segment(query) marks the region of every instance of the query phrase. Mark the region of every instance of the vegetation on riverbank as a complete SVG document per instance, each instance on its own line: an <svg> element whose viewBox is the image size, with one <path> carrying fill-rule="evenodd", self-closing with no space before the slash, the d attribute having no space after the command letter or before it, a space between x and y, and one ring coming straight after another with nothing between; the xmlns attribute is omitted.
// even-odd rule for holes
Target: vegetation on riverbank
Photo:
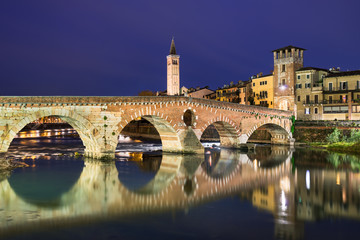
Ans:
<svg viewBox="0 0 360 240"><path fill-rule="evenodd" d="M339 129L335 128L332 133L326 136L325 142L320 143L320 142L313 143L309 144L313 147L321 148L325 148L328 150L336 152L347 153L360 154L360 131L355 129L352 129L349 136L343 135L341 131Z"/></svg>

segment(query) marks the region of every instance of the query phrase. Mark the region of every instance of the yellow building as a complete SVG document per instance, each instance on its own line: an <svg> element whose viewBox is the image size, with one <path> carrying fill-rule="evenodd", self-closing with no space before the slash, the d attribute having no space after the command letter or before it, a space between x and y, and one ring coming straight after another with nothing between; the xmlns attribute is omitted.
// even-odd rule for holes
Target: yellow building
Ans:
<svg viewBox="0 0 360 240"><path fill-rule="evenodd" d="M252 81L252 88L254 100L254 104L258 106L261 106L270 108L274 108L274 87L273 85L274 79L272 74L268 75L264 75L260 74L256 76L253 76Z"/></svg>

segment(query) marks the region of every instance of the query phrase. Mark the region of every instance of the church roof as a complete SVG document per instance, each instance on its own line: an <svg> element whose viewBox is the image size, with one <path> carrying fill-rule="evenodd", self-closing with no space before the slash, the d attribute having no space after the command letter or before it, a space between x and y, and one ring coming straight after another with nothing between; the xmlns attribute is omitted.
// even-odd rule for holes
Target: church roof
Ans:
<svg viewBox="0 0 360 240"><path fill-rule="evenodd" d="M174 38L172 38L172 40L170 48L170 53L168 54L172 55L176 55L176 51L175 47Z"/></svg>

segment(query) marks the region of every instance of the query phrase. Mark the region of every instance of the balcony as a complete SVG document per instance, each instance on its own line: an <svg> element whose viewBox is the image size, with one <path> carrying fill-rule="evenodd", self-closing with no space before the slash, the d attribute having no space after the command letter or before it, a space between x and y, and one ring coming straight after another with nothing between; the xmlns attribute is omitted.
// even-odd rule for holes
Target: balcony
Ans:
<svg viewBox="0 0 360 240"><path fill-rule="evenodd" d="M332 101L326 100L322 100L320 101L303 101L303 104L306 105L322 104L348 104L348 102L346 99L345 101L341 100L330 100Z"/></svg>

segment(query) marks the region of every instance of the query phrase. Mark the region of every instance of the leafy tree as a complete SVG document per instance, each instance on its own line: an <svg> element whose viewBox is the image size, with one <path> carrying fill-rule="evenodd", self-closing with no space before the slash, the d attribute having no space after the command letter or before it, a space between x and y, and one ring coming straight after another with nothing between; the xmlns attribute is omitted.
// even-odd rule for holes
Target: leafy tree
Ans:
<svg viewBox="0 0 360 240"><path fill-rule="evenodd" d="M156 96L156 94L150 90L145 90L141 91L138 95L139 96Z"/></svg>

